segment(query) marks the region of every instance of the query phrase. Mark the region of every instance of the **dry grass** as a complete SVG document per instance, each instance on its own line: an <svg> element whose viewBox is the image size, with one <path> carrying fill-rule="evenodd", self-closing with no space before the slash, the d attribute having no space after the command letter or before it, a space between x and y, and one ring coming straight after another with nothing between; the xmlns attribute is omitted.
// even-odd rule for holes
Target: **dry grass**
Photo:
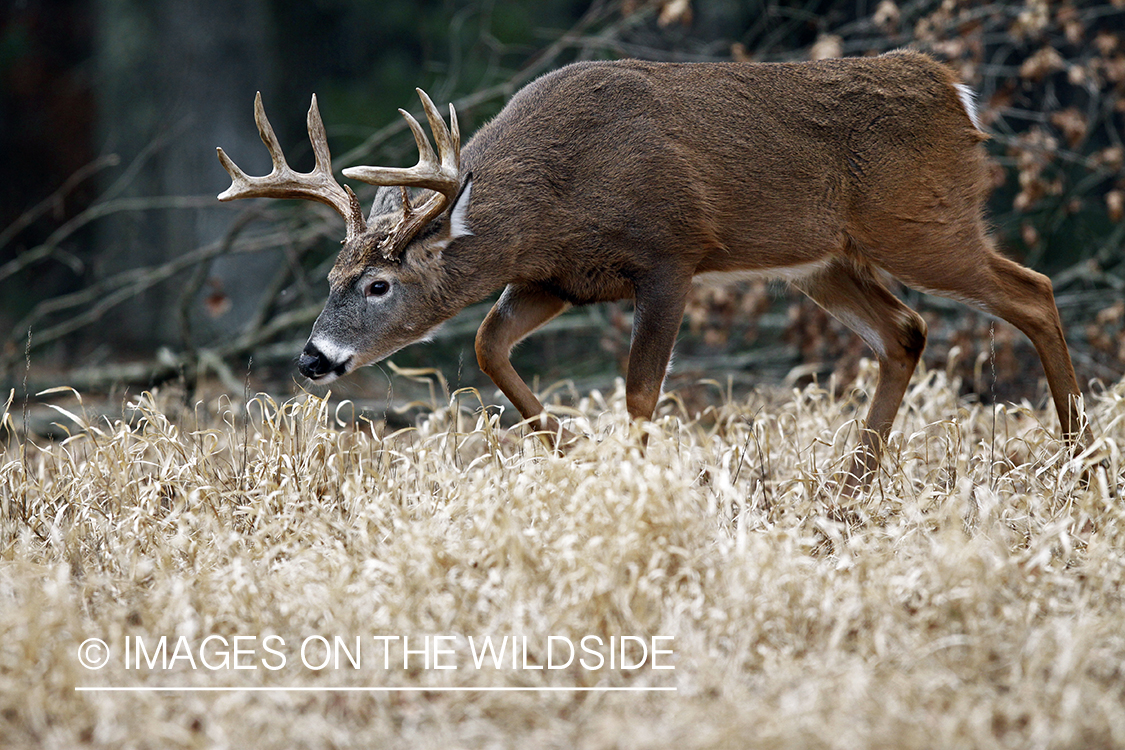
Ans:
<svg viewBox="0 0 1125 750"><path fill-rule="evenodd" d="M171 420L148 398L136 425L97 423L62 445L10 445L0 472L3 524L0 539L0 747L467 747L1088 748L1125 746L1125 507L1120 499L1125 438L1125 382L1094 397L1088 405L1104 465L1087 489L1055 438L1054 418L1029 408L1000 410L962 403L938 372L914 382L876 488L850 509L831 509L830 482L854 443L855 401L834 399L822 389L761 393L687 419L673 396L643 439L625 417L622 394L588 397L573 418L592 437L563 458L549 455L537 444L469 411L470 393L413 430L384 436L377 427L341 428L330 405L310 396L281 406L259 397L244 411L229 405ZM467 638L527 636L530 663L543 663L548 636L671 636L673 670L472 668ZM125 667L120 651L127 635L154 645L161 634L196 650L209 635L283 638L286 667L265 669L261 646L241 661L256 670ZM426 669L416 654L405 671L397 645L385 670L376 635L448 636L457 670ZM313 670L299 663L296 646L312 635L362 637L362 666ZM78 692L76 686L313 687L433 687L428 692ZM675 687L677 692L500 692L442 691L443 687ZM107 667L92 672L78 662L79 643L101 637L114 652Z"/></svg>

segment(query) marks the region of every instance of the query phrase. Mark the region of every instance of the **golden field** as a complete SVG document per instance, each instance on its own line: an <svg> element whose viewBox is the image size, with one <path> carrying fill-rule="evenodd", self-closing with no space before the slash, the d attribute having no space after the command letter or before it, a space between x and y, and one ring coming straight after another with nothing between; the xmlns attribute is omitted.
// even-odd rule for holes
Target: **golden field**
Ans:
<svg viewBox="0 0 1125 750"><path fill-rule="evenodd" d="M561 457L521 430L501 427L498 410L473 393L457 393L409 430L351 418L351 405L307 395L279 404L264 396L183 410L145 394L113 421L86 415L77 394L54 394L72 438L54 443L20 437L21 404L9 402L3 415L8 442L0 472L0 748L505 748L1125 748L1125 382L1093 393L1085 403L1097 443L1077 460L1058 442L1055 415L1031 406L990 407L964 401L941 371L915 378L872 491L842 508L833 497L834 480L848 463L874 368L866 364L850 397L813 386L733 398L714 387L714 406L691 414L674 393L664 398L656 421L637 427L625 417L623 393L592 393L563 414L582 439ZM476 664L484 639L519 650Z"/></svg>

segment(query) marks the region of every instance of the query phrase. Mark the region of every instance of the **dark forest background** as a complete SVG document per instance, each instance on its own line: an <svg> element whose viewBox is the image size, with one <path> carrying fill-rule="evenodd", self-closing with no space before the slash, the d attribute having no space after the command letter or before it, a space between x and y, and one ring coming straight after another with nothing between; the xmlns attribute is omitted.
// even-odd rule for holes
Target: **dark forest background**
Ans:
<svg viewBox="0 0 1125 750"><path fill-rule="evenodd" d="M790 60L874 54L909 44L946 60L978 91L996 168L991 217L1005 253L1052 275L1081 381L1114 382L1125 372L1125 145L1125 1L988 3L959 0L804 0L449 1L443 0L0 0L0 388L20 394L66 384L90 393L177 383L190 399L203 382L288 393L301 387L292 364L327 293L326 276L344 231L339 217L317 205L274 201L216 202L229 181L214 155L218 144L252 175L269 171L269 159L252 123L253 93L259 90L291 164L302 171L313 165L303 121L311 93L317 93L337 170L353 164L411 165L415 147L396 109L419 110L412 89L420 85L438 102L455 102L466 134L494 115L520 86L542 73L578 59ZM846 384L866 352L861 342L807 301L763 282L697 291L684 324L671 384L709 378L739 386L785 378L793 382L834 372ZM899 289L930 323L929 367L949 367L986 398L1041 398L1041 369L1021 334L957 304ZM575 309L532 338L517 352L516 367L541 386L569 377L575 392L610 381L624 367L629 335L629 304ZM472 355L472 335L488 306L482 304L454 319L432 343L413 346L392 359L400 367L437 367L452 386L487 386ZM368 369L335 388L353 396L382 395L396 376L385 366Z"/></svg>

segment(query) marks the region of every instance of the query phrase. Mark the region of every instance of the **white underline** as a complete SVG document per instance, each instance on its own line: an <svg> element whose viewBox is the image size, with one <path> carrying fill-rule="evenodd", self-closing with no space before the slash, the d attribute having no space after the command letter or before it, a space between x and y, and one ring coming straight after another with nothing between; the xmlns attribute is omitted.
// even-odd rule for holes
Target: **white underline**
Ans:
<svg viewBox="0 0 1125 750"><path fill-rule="evenodd" d="M338 686L320 687L302 686L280 687L255 686L241 687L226 686L214 687L186 686L181 687L171 686L76 686L74 691L89 692L674 692L679 689L675 687L522 687L518 686L478 687L431 687L409 686L404 687Z"/></svg>

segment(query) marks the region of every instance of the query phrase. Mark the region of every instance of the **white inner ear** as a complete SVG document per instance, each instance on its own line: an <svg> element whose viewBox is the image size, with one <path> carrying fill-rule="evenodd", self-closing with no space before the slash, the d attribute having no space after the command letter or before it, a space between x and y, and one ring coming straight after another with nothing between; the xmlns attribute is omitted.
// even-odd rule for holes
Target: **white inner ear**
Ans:
<svg viewBox="0 0 1125 750"><path fill-rule="evenodd" d="M983 131L982 123L980 117L977 105L975 91L967 85L958 83L954 84L960 99L974 127L978 130Z"/></svg>
<svg viewBox="0 0 1125 750"><path fill-rule="evenodd" d="M458 197L452 208L450 218L450 238L455 239L459 237L474 235L467 223L467 211L469 206L472 186L471 178Z"/></svg>

